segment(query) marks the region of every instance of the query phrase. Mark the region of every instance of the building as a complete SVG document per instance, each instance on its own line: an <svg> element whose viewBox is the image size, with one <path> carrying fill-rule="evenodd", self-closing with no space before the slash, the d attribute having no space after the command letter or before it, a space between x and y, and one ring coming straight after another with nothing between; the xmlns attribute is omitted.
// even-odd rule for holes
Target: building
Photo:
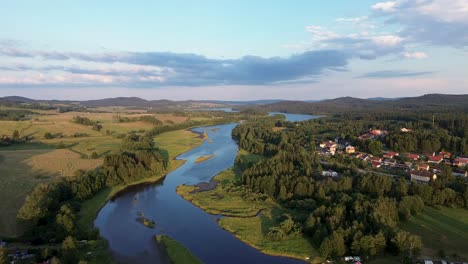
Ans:
<svg viewBox="0 0 468 264"><path fill-rule="evenodd" d="M332 170L327 170L329 171L322 171L322 176L331 177L337 177L338 175L338 173L337 172Z"/></svg>
<svg viewBox="0 0 468 264"><path fill-rule="evenodd" d="M412 171L411 174L411 180L420 183L427 183L431 180L435 180L437 179L437 175L435 173L428 171L422 170L418 170L416 171Z"/></svg>
<svg viewBox="0 0 468 264"><path fill-rule="evenodd" d="M444 156L431 156L428 158L428 162L431 163L439 164L441 161L442 163L443 157Z"/></svg>
<svg viewBox="0 0 468 264"><path fill-rule="evenodd" d="M441 151L438 156L441 156L446 159L448 159L453 155L449 152Z"/></svg>
<svg viewBox="0 0 468 264"><path fill-rule="evenodd" d="M421 163L423 164L419 164L418 166L418 170L423 170L428 171L430 168L431 167L427 164Z"/></svg>
<svg viewBox="0 0 468 264"><path fill-rule="evenodd" d="M406 157L411 160L417 161L420 157L418 154L408 153L407 152Z"/></svg>
<svg viewBox="0 0 468 264"><path fill-rule="evenodd" d="M348 145L345 149L347 154L350 154L355 153L355 148L352 146Z"/></svg>
<svg viewBox="0 0 468 264"><path fill-rule="evenodd" d="M399 153L389 151L389 152L384 153L383 157L386 158L393 159L394 157L399 155Z"/></svg>
<svg viewBox="0 0 468 264"><path fill-rule="evenodd" d="M337 144L331 141L327 141L329 142L324 142L319 145L321 147L319 148L325 149L333 155L334 155L338 146Z"/></svg>
<svg viewBox="0 0 468 264"><path fill-rule="evenodd" d="M381 162L378 162L372 161L371 164L373 168L380 168L381 166Z"/></svg>
<svg viewBox="0 0 468 264"><path fill-rule="evenodd" d="M468 165L468 158L464 158L458 157L454 160L453 165L459 167L464 167Z"/></svg>
<svg viewBox="0 0 468 264"><path fill-rule="evenodd" d="M405 133L410 132L412 132L412 130L407 128L401 128L400 131Z"/></svg>

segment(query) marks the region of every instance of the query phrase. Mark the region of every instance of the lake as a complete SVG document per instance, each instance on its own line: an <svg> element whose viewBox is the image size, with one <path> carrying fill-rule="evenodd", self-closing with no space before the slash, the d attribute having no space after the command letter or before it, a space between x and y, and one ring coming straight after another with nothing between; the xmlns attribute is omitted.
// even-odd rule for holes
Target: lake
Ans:
<svg viewBox="0 0 468 264"><path fill-rule="evenodd" d="M301 121L305 121L313 119L315 119L323 117L324 116L320 116L305 114L294 114L279 112L269 112L268 115L270 116L279 115L283 115L286 117L286 121L297 122Z"/></svg>
<svg viewBox="0 0 468 264"><path fill-rule="evenodd" d="M167 260L158 248L154 238L155 234L166 234L180 242L205 263L305 263L301 261L283 257L277 257L264 254L239 240L230 233L219 227L216 220L223 216L209 214L180 197L175 191L177 186L183 184L195 184L208 181L220 172L233 166L238 149L236 142L231 137L231 131L238 124L227 124L215 126L192 129L196 132L206 132L212 143L207 140L199 147L193 149L179 156L178 159L187 160L182 166L167 175L163 182L153 185L126 192L104 206L99 213L94 223L99 230L102 237L108 240L110 249L117 261L124 263L167 263ZM144 226L136 220L139 212L156 222L156 229L150 229ZM196 157L214 154L216 156L201 163L195 163Z"/></svg>

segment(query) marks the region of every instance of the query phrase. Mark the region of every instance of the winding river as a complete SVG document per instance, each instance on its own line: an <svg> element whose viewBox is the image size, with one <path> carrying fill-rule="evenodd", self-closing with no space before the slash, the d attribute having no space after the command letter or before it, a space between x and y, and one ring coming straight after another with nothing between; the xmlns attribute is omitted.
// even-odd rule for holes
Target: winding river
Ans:
<svg viewBox="0 0 468 264"><path fill-rule="evenodd" d="M239 240L230 233L219 227L216 220L222 216L208 214L184 199L175 192L176 187L182 184L196 184L202 182L207 182L218 173L231 167L237 154L238 146L231 137L231 131L237 124L218 125L218 126L195 128L193 132L206 132L210 141L206 140L202 145L187 152L176 158L186 160L182 166L168 174L166 178L160 183L127 191L112 201L108 202L100 211L94 223L100 231L100 235L109 241L109 248L117 261L123 263L167 263L166 255L162 254L154 239L155 234L166 234L180 242L205 263L303 263L302 261L283 257L277 257L264 254ZM137 221L139 211L156 222L156 229L149 229ZM201 163L194 163L197 157L212 154L216 156Z"/></svg>

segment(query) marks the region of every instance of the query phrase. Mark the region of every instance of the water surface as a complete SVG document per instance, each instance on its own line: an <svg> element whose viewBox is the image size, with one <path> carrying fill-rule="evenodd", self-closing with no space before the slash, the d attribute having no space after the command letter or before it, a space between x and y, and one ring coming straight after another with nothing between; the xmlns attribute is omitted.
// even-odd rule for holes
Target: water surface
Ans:
<svg viewBox="0 0 468 264"><path fill-rule="evenodd" d="M182 166L167 175L162 183L126 192L114 200L107 203L99 213L94 223L99 228L101 236L108 240L110 249L118 261L130 263L166 263L167 261L161 253L154 240L154 234L166 234L179 241L204 262L209 263L302 263L302 261L281 257L276 257L264 254L239 240L230 233L220 228L216 221L220 216L212 215L205 212L179 196L175 191L176 187L181 184L196 184L200 182L207 182L214 176L232 166L238 150L237 144L231 139L231 131L237 124L228 124L223 125L193 129L197 132L206 132L212 141L206 140L201 146L183 154L177 158L187 160ZM150 229L144 226L136 220L138 212L142 212L148 218L156 221L157 229ZM201 163L194 163L198 156L215 154L214 157Z"/></svg>

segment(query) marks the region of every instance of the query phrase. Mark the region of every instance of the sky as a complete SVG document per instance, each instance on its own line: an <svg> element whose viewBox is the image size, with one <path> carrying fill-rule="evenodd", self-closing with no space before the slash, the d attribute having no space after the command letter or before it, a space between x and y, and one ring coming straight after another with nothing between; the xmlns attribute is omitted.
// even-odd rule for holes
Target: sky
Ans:
<svg viewBox="0 0 468 264"><path fill-rule="evenodd" d="M159 1L155 0L123 1L14 0L1 2L0 15L0 96L18 95L36 99L61 99L80 100L127 96L135 96L148 99L258 100L263 99L313 100L349 96L363 98L417 96L430 93L468 94L468 0L396 0L392 1L348 0L313 1L307 0L286 1L278 0L184 0Z"/></svg>

